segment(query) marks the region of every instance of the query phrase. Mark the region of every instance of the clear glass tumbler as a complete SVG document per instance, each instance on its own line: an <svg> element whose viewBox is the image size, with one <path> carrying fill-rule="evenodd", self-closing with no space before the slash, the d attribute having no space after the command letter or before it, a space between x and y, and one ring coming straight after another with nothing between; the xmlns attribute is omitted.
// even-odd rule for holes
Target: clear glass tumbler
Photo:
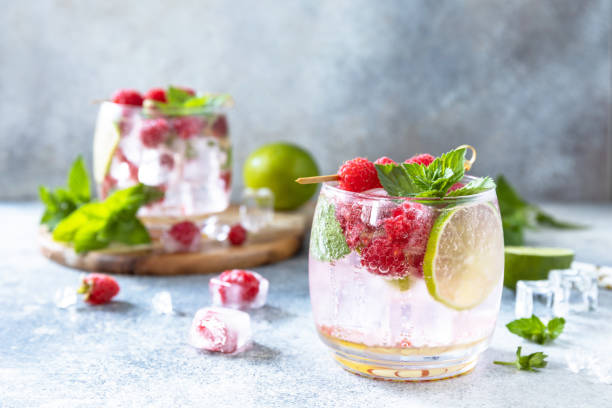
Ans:
<svg viewBox="0 0 612 408"><path fill-rule="evenodd" d="M143 108L106 102L100 105L94 140L94 173L99 197L103 199L113 191L140 183L159 187L165 191L165 199L141 209L138 215L150 218L183 217L199 217L225 210L229 204L231 181L231 149L228 124L226 116L220 107L184 109L176 112L165 110L163 114L153 107Z"/></svg>
<svg viewBox="0 0 612 408"><path fill-rule="evenodd" d="M320 338L331 350L335 359L348 371L372 378L402 381L426 381L452 377L471 371L480 355L487 347L495 326L501 300L504 260L502 227L495 191L491 190L472 196L445 198L405 198L389 197L383 189L354 193L338 189L335 183L325 183L320 192L312 228L309 256L309 272L310 294L314 319ZM471 178L466 176L463 182L468 183Z"/></svg>

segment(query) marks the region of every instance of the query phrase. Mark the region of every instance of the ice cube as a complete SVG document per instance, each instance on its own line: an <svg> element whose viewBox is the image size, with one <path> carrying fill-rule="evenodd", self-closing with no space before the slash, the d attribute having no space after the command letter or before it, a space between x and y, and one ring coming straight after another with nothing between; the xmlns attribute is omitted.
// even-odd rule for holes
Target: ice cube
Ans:
<svg viewBox="0 0 612 408"><path fill-rule="evenodd" d="M222 242L226 240L230 229L230 226L221 222L217 216L213 216L206 219L203 229L204 234L208 237Z"/></svg>
<svg viewBox="0 0 612 408"><path fill-rule="evenodd" d="M170 293L166 291L162 291L155 294L152 299L152 303L153 309L156 313L164 315L173 315L173 309L172 298Z"/></svg>
<svg viewBox="0 0 612 408"><path fill-rule="evenodd" d="M226 271L217 277L213 278L209 281L209 289L211 296L213 305L239 309L250 309L262 307L266 301L269 285L269 281L257 273L252 271L235 269Z"/></svg>
<svg viewBox="0 0 612 408"><path fill-rule="evenodd" d="M560 288L560 297L558 301L567 311L582 312L597 309L598 297L597 274L594 270L580 269L567 269L565 270L554 270L550 272L549 279L552 283Z"/></svg>
<svg viewBox="0 0 612 408"><path fill-rule="evenodd" d="M77 303L77 289L73 287L63 287L65 288L59 289L55 292L54 299L55 304L58 308L65 309Z"/></svg>
<svg viewBox="0 0 612 408"><path fill-rule="evenodd" d="M565 316L567 308L563 301L560 288L552 282L548 280L518 280L516 287L515 317L520 318L530 317L533 313L540 318L549 319L555 316Z"/></svg>
<svg viewBox="0 0 612 408"><path fill-rule="evenodd" d="M174 162L172 156L160 149L143 149L141 163L138 172L138 177L139 181L147 185L156 186L162 185L168 182L172 173Z"/></svg>
<svg viewBox="0 0 612 408"><path fill-rule="evenodd" d="M189 343L196 348L210 351L226 353L236 353L244 350L249 346L251 339L251 331L250 318L248 314L244 312L232 309L213 307L207 307L197 311L192 322L189 335Z"/></svg>
<svg viewBox="0 0 612 408"><path fill-rule="evenodd" d="M257 189L247 188L243 191L242 198L242 203L240 207L240 215L241 223L248 231L257 231L272 222L274 214L274 193L268 188L261 188Z"/></svg>

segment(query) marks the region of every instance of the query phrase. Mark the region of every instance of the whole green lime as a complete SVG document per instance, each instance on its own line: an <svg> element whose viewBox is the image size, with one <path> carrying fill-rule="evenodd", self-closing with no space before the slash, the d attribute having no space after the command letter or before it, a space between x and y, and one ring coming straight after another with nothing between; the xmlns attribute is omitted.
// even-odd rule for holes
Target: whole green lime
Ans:
<svg viewBox="0 0 612 408"><path fill-rule="evenodd" d="M319 169L311 154L296 145L283 142L264 145L251 153L244 164L243 173L245 187L256 188L268 187L274 194L275 200L275 210L290 210L298 208L313 196L317 188L317 184L301 185L295 182L296 178L303 177L319 176Z"/></svg>

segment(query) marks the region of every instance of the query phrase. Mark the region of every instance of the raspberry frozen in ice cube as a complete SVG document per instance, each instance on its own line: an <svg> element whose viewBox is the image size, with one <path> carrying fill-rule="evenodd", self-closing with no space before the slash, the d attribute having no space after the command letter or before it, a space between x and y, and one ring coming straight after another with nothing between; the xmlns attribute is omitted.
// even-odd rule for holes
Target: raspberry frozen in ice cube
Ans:
<svg viewBox="0 0 612 408"><path fill-rule="evenodd" d="M209 283L209 288L211 295L213 304L220 306L239 309L259 308L263 306L266 301L269 284L268 280L264 278L256 272L245 270L233 269L224 272L216 278L212 278Z"/></svg>
<svg viewBox="0 0 612 408"><path fill-rule="evenodd" d="M164 248L167 252L194 252L199 250L201 242L201 232L199 227L191 221L184 221L172 225L170 229L164 232L162 236L162 241Z"/></svg>
<svg viewBox="0 0 612 408"><path fill-rule="evenodd" d="M250 318L248 314L244 312L231 309L212 307L207 307L197 311L192 322L189 334L189 343L196 348L215 352L228 353L236 353L244 350L249 346L251 339L251 333Z"/></svg>

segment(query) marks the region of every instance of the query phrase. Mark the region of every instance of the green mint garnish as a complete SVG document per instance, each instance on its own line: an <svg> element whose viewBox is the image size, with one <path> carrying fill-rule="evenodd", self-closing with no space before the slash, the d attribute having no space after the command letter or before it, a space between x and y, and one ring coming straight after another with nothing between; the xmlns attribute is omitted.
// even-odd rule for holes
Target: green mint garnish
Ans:
<svg viewBox="0 0 612 408"><path fill-rule="evenodd" d="M416 163L408 164L376 164L379 181L389 195L399 197L436 197L470 195L495 188L495 183L489 178L481 178L474 180L463 187L450 193L449 189L464 178L465 170L465 158L466 148L458 148L440 156L427 166Z"/></svg>
<svg viewBox="0 0 612 408"><path fill-rule="evenodd" d="M92 250L105 248L114 242L130 245L135 245L149 243L151 239L146 228L136 216L137 211L141 206L158 200L163 197L163 192L156 188L139 184L132 187L117 191L110 196L103 202L99 202L84 204L59 223L53 232L53 239L61 242L72 243L77 253Z"/></svg>
<svg viewBox="0 0 612 408"><path fill-rule="evenodd" d="M334 205L328 202L324 197L320 197L314 217L310 243L310 251L318 260L327 262L339 259L350 253L350 250L347 244L340 225L336 218Z"/></svg>
<svg viewBox="0 0 612 408"><path fill-rule="evenodd" d="M545 360L548 356L541 352L536 352L528 355L522 356L521 353L522 348L518 346L516 353L517 357L515 361L511 362L494 361L494 364L503 365L513 366L519 370L532 371L537 372L536 368L542 368L546 367L547 363Z"/></svg>
<svg viewBox="0 0 612 408"><path fill-rule="evenodd" d="M577 224L561 221L546 213L535 205L529 203L521 197L509 183L504 176L499 175L496 180L498 201L502 218L505 245L524 245L524 229L533 229L542 226L563 229L578 229L585 228L585 226Z"/></svg>
<svg viewBox="0 0 612 408"><path fill-rule="evenodd" d="M230 95L226 94L221 94L215 95L211 94L207 94L199 96L194 96L183 89L170 86L166 92L167 102L154 101L155 108L165 115L170 116L177 116L195 114L212 114L214 109L227 104L232 100Z"/></svg>
<svg viewBox="0 0 612 408"><path fill-rule="evenodd" d="M79 156L72 164L68 177L67 184L67 188L58 188L52 191L43 186L39 186L39 196L45 207L45 211L40 221L41 224L46 225L52 232L63 219L67 217L80 206L89 202L91 198L89 178L83 159Z"/></svg>
<svg viewBox="0 0 612 408"><path fill-rule="evenodd" d="M565 319L561 317L557 317L550 320L546 326L537 316L533 315L529 318L524 318L515 320L507 324L506 326L510 332L533 342L540 344L545 344L557 338L563 331L565 323Z"/></svg>

